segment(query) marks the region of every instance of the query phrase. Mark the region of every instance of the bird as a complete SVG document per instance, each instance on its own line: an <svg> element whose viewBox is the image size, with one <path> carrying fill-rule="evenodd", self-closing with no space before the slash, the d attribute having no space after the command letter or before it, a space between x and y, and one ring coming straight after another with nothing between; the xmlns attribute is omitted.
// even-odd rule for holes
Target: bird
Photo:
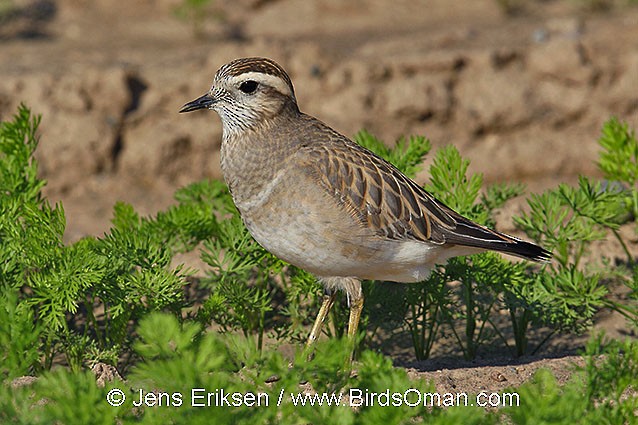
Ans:
<svg viewBox="0 0 638 425"><path fill-rule="evenodd" d="M478 224L452 210L387 161L333 129L318 119L300 111L291 79L285 70L273 60L261 57L233 59L219 68L207 93L183 105L179 113L206 109L213 110L221 117L222 137L220 157L222 174L244 223L253 238L265 249L279 258L312 274L323 284L324 294L318 314L310 331L307 346L311 346L321 333L321 327L340 290L346 293L349 307L347 337L356 337L364 301L361 280L373 280L409 283L423 281L436 266L444 263L450 258L491 250L538 262L549 262L551 253L537 245Z"/></svg>

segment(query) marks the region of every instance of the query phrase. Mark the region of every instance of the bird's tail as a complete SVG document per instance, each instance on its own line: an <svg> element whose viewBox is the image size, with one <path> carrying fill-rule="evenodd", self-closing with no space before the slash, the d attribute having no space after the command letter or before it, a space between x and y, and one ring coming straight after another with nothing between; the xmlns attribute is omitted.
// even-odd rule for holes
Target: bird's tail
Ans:
<svg viewBox="0 0 638 425"><path fill-rule="evenodd" d="M456 216L457 227L454 231L447 235L447 242L455 244L491 250L517 256L529 260L540 262L547 262L552 258L552 253L533 243L493 230L460 216Z"/></svg>

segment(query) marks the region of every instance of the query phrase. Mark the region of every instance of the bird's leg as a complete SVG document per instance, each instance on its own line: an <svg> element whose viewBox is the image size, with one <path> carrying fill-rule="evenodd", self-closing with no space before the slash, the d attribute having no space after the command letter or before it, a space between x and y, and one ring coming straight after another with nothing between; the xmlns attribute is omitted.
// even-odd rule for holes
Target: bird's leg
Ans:
<svg viewBox="0 0 638 425"><path fill-rule="evenodd" d="M356 337L357 332L361 314L362 312L364 301L363 295L360 295L360 297L350 300L350 312L348 326L347 334L350 339Z"/></svg>
<svg viewBox="0 0 638 425"><path fill-rule="evenodd" d="M344 287L347 293L349 308L350 308L347 335L348 345L350 348L350 354L346 361L345 369L351 369L355 354L357 341L357 333L359 324L364 302L364 299L361 286L361 282L357 279L350 279Z"/></svg>
<svg viewBox="0 0 638 425"><path fill-rule="evenodd" d="M319 311L312 328L306 345L310 347L320 335L322 325L329 312L331 308L334 303L336 296L336 291L327 289L324 294L322 304Z"/></svg>
<svg viewBox="0 0 638 425"><path fill-rule="evenodd" d="M349 278L343 280L343 288L347 295L350 310L347 334L349 338L353 339L356 335L363 307L364 299L361 286L361 282L357 279L353 278Z"/></svg>

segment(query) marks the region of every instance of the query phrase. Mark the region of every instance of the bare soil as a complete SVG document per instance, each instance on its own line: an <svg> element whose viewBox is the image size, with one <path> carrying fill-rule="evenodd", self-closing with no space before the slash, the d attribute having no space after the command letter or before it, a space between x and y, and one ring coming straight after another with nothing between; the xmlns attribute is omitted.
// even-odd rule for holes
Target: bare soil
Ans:
<svg viewBox="0 0 638 425"><path fill-rule="evenodd" d="M71 242L87 235L100 235L108 229L114 201L127 201L143 214L152 214L169 206L176 188L205 177L220 178L219 153L221 125L214 113L177 115L181 105L206 91L217 68L228 60L244 56L268 56L278 61L290 72L301 109L350 136L363 127L389 142L403 135L422 134L430 138L436 148L452 143L472 162L470 171L484 173L486 182L521 181L533 192L575 181L579 173L596 177L597 140L602 124L613 114L638 129L638 7L619 7L593 13L570 0L524 1L517 14L507 15L496 0L347 0L220 0L210 4L210 16L194 34L195 25L175 18L174 11L181 0L139 0L125 4L115 0L12 0L13 13L0 13L0 119L7 120L21 101L43 116L38 158L42 175L49 181L45 193L52 202L62 201L67 215L66 239ZM584 338L556 342L552 349L539 356L514 360L491 355L471 363L449 353L427 362L396 361L416 377L433 378L438 388L475 391L521 384L539 367L548 367L563 381ZM623 319L606 313L596 323L613 337L632 335ZM515 233L510 217L524 206L524 201L510 203L499 218L499 229ZM613 240L596 247L598 253L621 254ZM636 254L636 236L631 225L622 229ZM427 181L425 171L416 180Z"/></svg>

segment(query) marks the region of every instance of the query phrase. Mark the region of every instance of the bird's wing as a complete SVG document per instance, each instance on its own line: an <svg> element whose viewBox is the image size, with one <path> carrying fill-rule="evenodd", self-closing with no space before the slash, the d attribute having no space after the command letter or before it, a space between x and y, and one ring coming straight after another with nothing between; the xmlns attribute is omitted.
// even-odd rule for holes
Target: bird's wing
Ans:
<svg viewBox="0 0 638 425"><path fill-rule="evenodd" d="M477 224L455 212L434 197L388 162L375 154L336 132L323 130L324 140L316 140L303 146L299 153L305 157L305 166L319 184L347 211L364 226L368 227L379 236L396 240L407 239L442 245L447 244L462 245L505 252L535 260L547 260L551 254L535 245Z"/></svg>

